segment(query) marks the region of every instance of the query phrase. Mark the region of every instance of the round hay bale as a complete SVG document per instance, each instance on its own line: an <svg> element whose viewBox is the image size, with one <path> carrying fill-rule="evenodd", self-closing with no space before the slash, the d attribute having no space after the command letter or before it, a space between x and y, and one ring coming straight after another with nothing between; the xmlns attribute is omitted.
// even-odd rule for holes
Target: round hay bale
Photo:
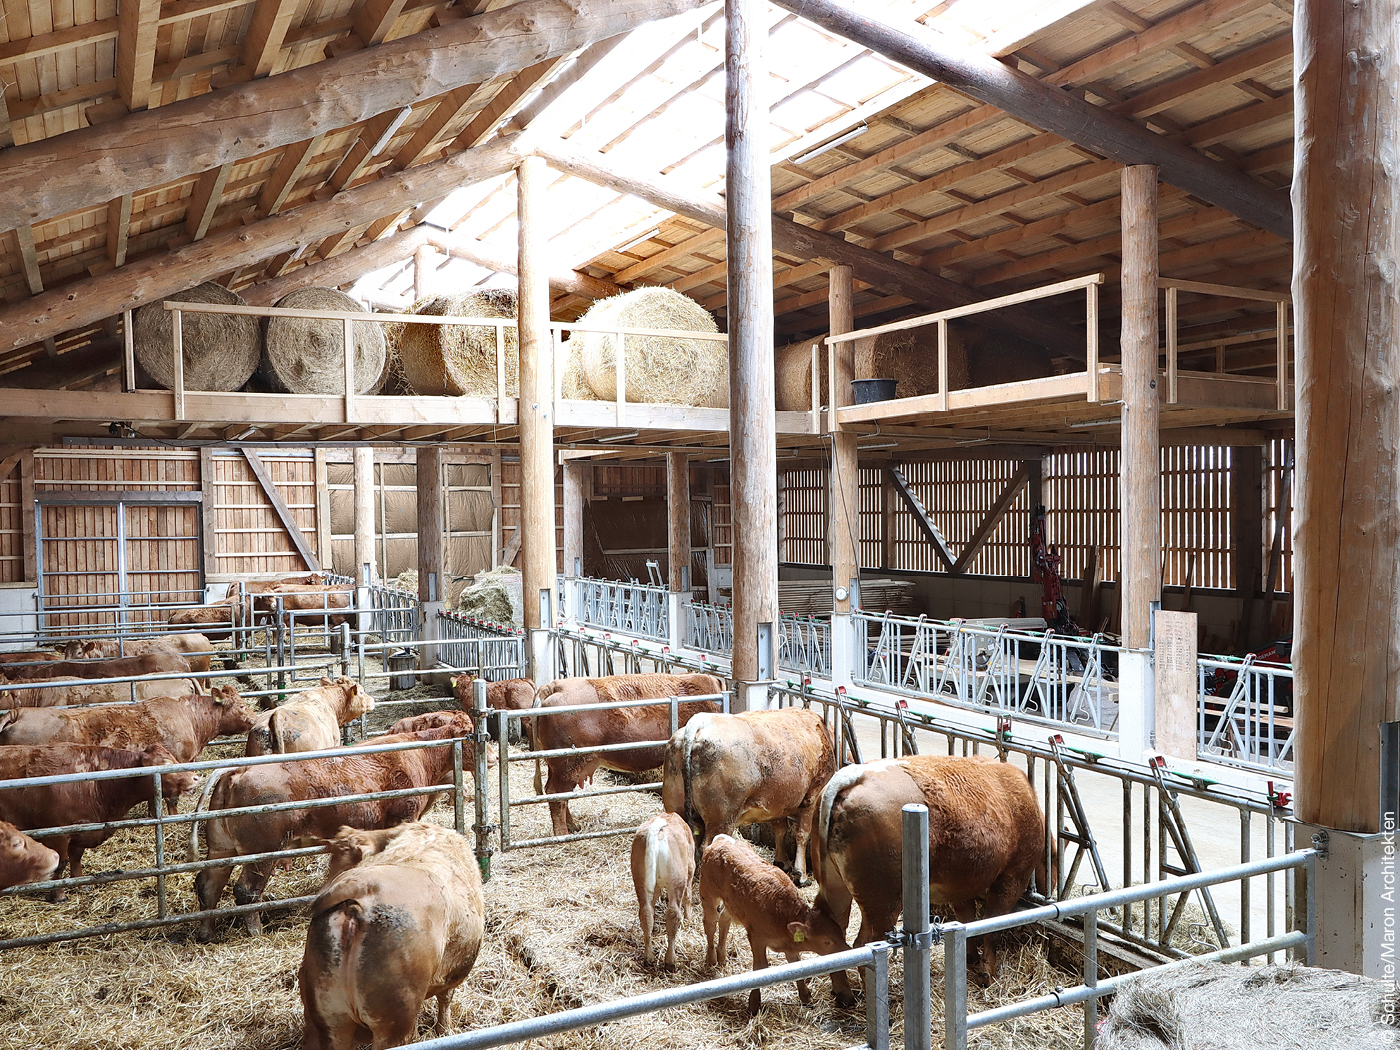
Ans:
<svg viewBox="0 0 1400 1050"><path fill-rule="evenodd" d="M270 317L266 324L262 368L276 392L331 395L344 393L344 330L342 321L310 318ZM386 359L385 340L377 322L357 321L353 323L355 389L358 394L377 393L383 386ZM292 291L277 301L277 308L319 310L361 311L363 306L347 295L333 288L307 287Z"/></svg>
<svg viewBox="0 0 1400 1050"><path fill-rule="evenodd" d="M261 335L257 318L252 316L182 313L183 376L185 389L200 391L233 391L242 387L257 368L261 354ZM132 331L136 363L154 382L167 389L174 387L172 315L161 305L167 301L229 305L247 305L241 297L214 283L210 282L141 307L134 313Z"/></svg>
<svg viewBox="0 0 1400 1050"><path fill-rule="evenodd" d="M965 346L970 375L969 386L979 387L1024 381L1053 375L1057 371L1051 353L1047 348L1018 337L978 325L967 324L960 327L960 335Z"/></svg>
<svg viewBox="0 0 1400 1050"><path fill-rule="evenodd" d="M888 333L856 341L853 378L891 378L897 380L896 397L903 398L939 392L938 379L938 346L937 325L930 324L923 327ZM967 349L961 333L951 326L948 333L948 370L950 391L965 389L970 385Z"/></svg>
<svg viewBox="0 0 1400 1050"><path fill-rule="evenodd" d="M395 340L405 378L412 391L419 395L464 395L493 398L497 393L496 328L481 326L408 324ZM440 296L423 303L415 303L413 312L421 315L502 318L515 319L517 315L516 292L506 289L485 289L466 295ZM504 330L505 395L518 395L518 342L515 328L509 327Z"/></svg>
<svg viewBox="0 0 1400 1050"><path fill-rule="evenodd" d="M464 589L459 597L458 612L464 615L497 623L523 625L523 613L522 577L520 571L509 566L501 566L495 569L478 572L473 578L473 583Z"/></svg>
<svg viewBox="0 0 1400 1050"><path fill-rule="evenodd" d="M820 336L786 345L775 350L775 382L776 408L780 411L810 411L812 371L811 348L815 342L818 346L819 380L818 405L825 405L829 402L828 349L822 341L827 337L824 333Z"/></svg>
<svg viewBox="0 0 1400 1050"><path fill-rule="evenodd" d="M723 342L664 336L625 336L626 358L625 394L628 402L680 404L715 407L728 406L727 348ZM658 329L717 333L713 317L693 300L669 288L646 287L598 301L579 321L580 326ZM603 401L617 399L617 335L579 332L570 340L580 342L583 373L595 396Z"/></svg>
<svg viewBox="0 0 1400 1050"><path fill-rule="evenodd" d="M573 340L563 343L562 349L565 356L565 363L561 378L561 394L564 399L599 401L588 384L583 372L580 342Z"/></svg>

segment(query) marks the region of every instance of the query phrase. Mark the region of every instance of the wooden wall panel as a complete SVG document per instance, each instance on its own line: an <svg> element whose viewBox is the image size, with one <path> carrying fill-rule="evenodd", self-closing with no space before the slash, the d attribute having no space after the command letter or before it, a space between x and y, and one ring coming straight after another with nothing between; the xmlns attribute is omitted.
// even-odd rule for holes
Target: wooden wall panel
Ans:
<svg viewBox="0 0 1400 1050"><path fill-rule="evenodd" d="M297 552L250 467L239 453L219 452L214 456L214 506L205 510L213 515L215 582L238 576L264 576L304 572L307 567ZM313 461L310 453L287 452L261 453L263 464L309 546L316 544L316 502Z"/></svg>
<svg viewBox="0 0 1400 1050"><path fill-rule="evenodd" d="M14 462L0 479L0 584L25 582L24 538L25 532L22 519L21 482L21 465L17 457Z"/></svg>

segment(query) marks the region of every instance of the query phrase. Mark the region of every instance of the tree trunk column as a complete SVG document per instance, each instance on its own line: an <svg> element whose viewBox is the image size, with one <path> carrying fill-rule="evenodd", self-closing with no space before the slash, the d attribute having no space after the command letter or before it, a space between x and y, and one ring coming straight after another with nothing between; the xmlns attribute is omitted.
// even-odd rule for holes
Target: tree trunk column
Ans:
<svg viewBox="0 0 1400 1050"><path fill-rule="evenodd" d="M1161 541L1160 457L1158 369L1158 240L1157 167L1139 164L1125 168L1122 174L1122 297L1121 342L1123 399L1122 414L1122 619L1124 642L1131 649L1146 649L1150 641L1150 604L1160 599Z"/></svg>
<svg viewBox="0 0 1400 1050"><path fill-rule="evenodd" d="M836 423L836 409L852 404L851 381L854 377L854 341L835 344L832 363L828 429L831 433L832 453L829 487L829 556L832 567L833 600L831 670L833 685L849 685L853 671L855 638L850 620L860 568L860 503L857 435ZM854 328L852 270L848 265L833 266L829 272L829 327L831 335L845 334ZM812 383L820 383L820 368L813 370Z"/></svg>
<svg viewBox="0 0 1400 1050"><path fill-rule="evenodd" d="M736 686L735 709L748 710L750 693L757 703L762 690L751 686L775 672L778 616L777 587L775 398L774 387L771 190L764 48L767 33L766 4L753 0L726 0L726 57L727 231L731 473L734 545L734 641L732 673Z"/></svg>
<svg viewBox="0 0 1400 1050"><path fill-rule="evenodd" d="M553 615L556 582L554 468L552 400L552 350L549 329L549 302L544 217L547 167L542 159L531 157L522 161L517 171L519 235L518 333L519 337L519 420L521 467L522 590L530 676L542 684L553 677L548 633Z"/></svg>
<svg viewBox="0 0 1400 1050"><path fill-rule="evenodd" d="M423 610L422 639L427 643L438 637L437 615L444 607L446 584L444 572L444 504L442 484L442 451L440 446L421 446L416 451L416 471L417 549L419 600ZM432 644L424 644L419 648L418 665L420 670L430 670L437 663L437 648Z"/></svg>
<svg viewBox="0 0 1400 1050"><path fill-rule="evenodd" d="M666 468L668 515L668 589L673 592L689 592L691 588L690 572L691 558L691 524L689 467L688 454L682 451L667 452Z"/></svg>
<svg viewBox="0 0 1400 1050"><path fill-rule="evenodd" d="M353 574L359 586L366 587L376 579L375 536L375 502L374 449L368 445L354 448L353 461L354 529L353 552L354 563Z"/></svg>

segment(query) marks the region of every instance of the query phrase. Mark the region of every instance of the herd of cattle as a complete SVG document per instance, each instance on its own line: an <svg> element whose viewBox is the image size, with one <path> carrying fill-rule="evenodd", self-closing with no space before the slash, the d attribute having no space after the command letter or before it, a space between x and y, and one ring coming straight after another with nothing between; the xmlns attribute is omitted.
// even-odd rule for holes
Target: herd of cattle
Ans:
<svg viewBox="0 0 1400 1050"><path fill-rule="evenodd" d="M630 850L645 959L650 963L657 910L665 896L666 965L675 967L677 933L689 917L693 883L697 881L709 966L723 965L732 921L746 928L755 968L767 967L769 950L795 961L803 953L844 951L852 902L862 909L858 945L886 934L900 914L901 807L922 801L930 813L931 899L964 920L1011 910L1035 874L1044 888L1044 817L1024 773L991 759L909 756L838 769L831 733L818 715L802 708L722 714L720 680L708 675L655 675L558 680L537 689L525 678L488 684L488 707L533 713L518 719L532 748L546 753L535 779L548 795L555 835L577 831L566 797L602 768L635 772L663 767L662 812L637 828ZM245 864L232 892L238 905L260 901L285 849L320 845L331 855L328 878L313 906L299 982L307 1020L303 1046L346 1048L372 1037L377 1047L411 1041L422 1002L438 997L437 1031L450 1025L450 998L473 966L485 929L483 893L475 859L463 836L420 820L454 775L452 741L472 736L471 679L464 675L453 682L459 708L405 718L340 755L217 768L200 785L188 771L160 773L160 794L167 813L199 786L197 809L209 818L191 824L191 858L197 857L198 825L205 824L206 860L231 862L200 869L194 885L200 911L217 910L237 856L263 855ZM118 657L80 645L73 654L0 654L14 682L45 680L46 688L0 692L0 781L99 770L150 769L191 761L216 737L245 734L247 756L288 755L341 747L341 728L374 707L373 698L351 679L325 680L269 711L257 712L229 685L206 691L178 674L208 668L212 647L206 635L187 634L152 640L148 650ZM83 853L111 837L107 825L155 797L156 776L139 775L0 789L0 887L57 878L66 864L80 877ZM778 848L775 866L734 834L740 825L771 822ZM83 684L91 678L164 675L110 696ZM987 980L996 974L991 944L969 945L969 966ZM66 825L96 826L36 842L23 831ZM838 1005L854 1002L845 974L837 972L832 985ZM295 809L296 802L378 794L388 796ZM797 889L811 872L819 886L811 904ZM250 933L262 931L257 910L242 914ZM670 697L678 697L678 730L672 733ZM646 706L606 706L636 699L662 701ZM207 916L201 934L211 936L215 918ZM791 853L784 831L796 826Z"/></svg>

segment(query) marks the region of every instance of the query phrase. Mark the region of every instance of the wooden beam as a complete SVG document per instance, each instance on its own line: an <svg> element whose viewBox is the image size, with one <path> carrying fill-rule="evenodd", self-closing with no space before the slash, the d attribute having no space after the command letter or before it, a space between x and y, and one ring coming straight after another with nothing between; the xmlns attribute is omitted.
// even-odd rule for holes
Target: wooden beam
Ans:
<svg viewBox="0 0 1400 1050"><path fill-rule="evenodd" d="M206 579L217 571L218 535L216 528L216 505L214 451L211 446L206 445L199 448L199 477L202 502L200 507L202 571Z"/></svg>
<svg viewBox="0 0 1400 1050"><path fill-rule="evenodd" d="M1030 478L1030 463L1024 460L1021 465L994 502L951 568L953 574L964 573L1009 509Z"/></svg>
<svg viewBox="0 0 1400 1050"><path fill-rule="evenodd" d="M328 57L351 50L372 46L384 42L405 6L405 0L366 0L355 17L354 28L348 40L334 41L328 48Z"/></svg>
<svg viewBox="0 0 1400 1050"><path fill-rule="evenodd" d="M311 286L335 288L354 281L365 274L411 257L416 249L426 241L426 230L416 229L345 252L330 259L311 263L278 277L253 284L239 293L252 305L271 305L293 290Z"/></svg>
<svg viewBox="0 0 1400 1050"><path fill-rule="evenodd" d="M573 54L554 57L535 64L517 74L506 83L483 109L475 115L450 144L451 149L467 149L482 144L521 108L530 93L572 59Z"/></svg>
<svg viewBox="0 0 1400 1050"><path fill-rule="evenodd" d="M445 522L442 477L442 446L429 444L416 447L416 498L418 596L421 603L438 603L439 609L446 600ZM420 651L419 667L426 668L432 667L437 653L431 650L425 654ZM435 616L437 610L429 606L428 613Z"/></svg>
<svg viewBox="0 0 1400 1050"><path fill-rule="evenodd" d="M1396 10L1393 2L1347 8L1344 16L1324 0L1298 0L1294 22L1297 167L1292 184L1299 228L1295 258L1297 463L1293 595L1297 817L1304 822L1361 834L1380 832L1381 723L1400 719L1400 558L1400 508L1395 450L1400 444L1400 176L1395 160L1400 153L1400 58L1395 49ZM1347 944L1364 935L1359 926L1341 931ZM1360 948L1337 956L1361 961Z"/></svg>
<svg viewBox="0 0 1400 1050"><path fill-rule="evenodd" d="M161 0L124 0L118 7L118 29L116 55L117 86L120 98L129 111L140 111L149 107L161 11Z"/></svg>
<svg viewBox="0 0 1400 1050"><path fill-rule="evenodd" d="M79 280L22 303L0 305L0 331L5 333L2 346L17 347L35 343L190 287L240 266L255 264L290 246L307 244L387 214L403 205L509 171L520 159L515 139L503 139L490 145L362 185L329 200L309 203L285 214L216 233L167 254L144 258L98 277Z"/></svg>
<svg viewBox="0 0 1400 1050"><path fill-rule="evenodd" d="M836 589L850 589L850 581L860 577L861 506L859 484L858 435L853 429L834 424L832 430L831 474L829 488L829 559L832 566L833 610L840 613L849 613L852 607L851 597L836 599ZM852 399L851 381L855 378L855 341L847 341L830 348L832 364L829 377L829 390L818 389L815 402L837 408L849 405ZM854 291L850 266L835 266L829 270L828 321L831 335L846 334L854 329L853 299ZM820 388L822 368L813 369L811 383ZM818 352L826 354L829 348L822 346Z"/></svg>
<svg viewBox="0 0 1400 1050"><path fill-rule="evenodd" d="M666 452L666 467L668 534L668 588L675 593L690 590L693 585L688 572L691 562L691 514L689 457L685 451ZM565 570L572 571L567 560ZM593 469L588 467L575 469Z"/></svg>
<svg viewBox="0 0 1400 1050"><path fill-rule="evenodd" d="M185 226L186 232L192 241L201 241L206 234L221 200L226 183L232 168L232 164L226 164L202 174L196 183L188 203Z"/></svg>
<svg viewBox="0 0 1400 1050"><path fill-rule="evenodd" d="M841 36L1042 129L1060 135L1100 155L1126 165L1157 165L1164 180L1287 240L1292 237L1292 219L1287 200L1241 172L1206 157L1186 145L1151 132L1125 118L1033 78L971 48L956 48L914 21L900 30L833 0L773 0L778 5Z"/></svg>
<svg viewBox="0 0 1400 1050"><path fill-rule="evenodd" d="M34 357L26 367L5 373L0 381L4 386L34 389L54 389L75 387L106 374L121 365L122 339L110 337L96 340L89 344L53 357Z"/></svg>
<svg viewBox="0 0 1400 1050"><path fill-rule="evenodd" d="M26 450L22 455L20 462L20 500L19 513L23 555L24 581L37 584L37 543L35 513L35 458L32 450Z"/></svg>
<svg viewBox="0 0 1400 1050"><path fill-rule="evenodd" d="M257 209L260 216L265 217L276 215L281 209L303 175L310 161L316 156L326 136L322 135L316 135L289 146L284 150L271 176L265 185L259 198Z"/></svg>
<svg viewBox="0 0 1400 1050"><path fill-rule="evenodd" d="M774 249L786 255L829 265L851 265L854 276L874 287L938 309L966 305L984 298L972 290L879 252L776 216L772 216L772 241ZM670 176L657 176L621 168L602 154L581 152L555 140L533 142L535 152L547 159L554 168L623 193L631 193L655 205L718 229L725 224L725 203L718 195L689 187ZM1081 359L1085 352L1083 333L1046 318L1043 312L1014 308L988 314L983 323Z"/></svg>
<svg viewBox="0 0 1400 1050"><path fill-rule="evenodd" d="M313 477L316 493L316 522L317 554L322 566L330 571L334 571L327 450L319 446L313 449Z"/></svg>
<svg viewBox="0 0 1400 1050"><path fill-rule="evenodd" d="M372 584L377 579L375 548L376 527L375 508L376 504L375 465L375 451L371 446L357 446L353 452L353 478L354 524L353 541L354 575L359 586L363 587Z"/></svg>
<svg viewBox="0 0 1400 1050"><path fill-rule="evenodd" d="M947 571L952 572L955 562L947 543L929 516L921 501L912 489L908 481L898 466L890 466L887 473L894 486L894 490L902 497L917 524L934 549L935 553Z"/></svg>
<svg viewBox="0 0 1400 1050"><path fill-rule="evenodd" d="M398 110L380 114L365 122L360 134L333 173L329 181L330 187L337 192L354 183L366 170L411 113L411 107L404 107Z"/></svg>
<svg viewBox="0 0 1400 1050"><path fill-rule="evenodd" d="M240 64L249 79L264 78L274 72L289 28L301 5L297 0L257 0L243 43Z"/></svg>
<svg viewBox="0 0 1400 1050"><path fill-rule="evenodd" d="M704 0L621 0L583 7L569 0L524 0L504 10L449 22L437 28L343 56L110 121L97 128L80 129L6 150L0 157L0 214L28 224L86 206L94 185L114 196L159 185L303 140L328 128L342 128L494 76L518 72L548 57L566 55L591 42L623 33L642 24L699 6ZM180 149L170 149L171 135L178 136Z"/></svg>
<svg viewBox="0 0 1400 1050"><path fill-rule="evenodd" d="M298 554L303 560L307 569L312 572L320 571L321 565L315 553L307 543L305 538L257 452L247 447L242 447L241 451L244 457Z"/></svg>
<svg viewBox="0 0 1400 1050"><path fill-rule="evenodd" d="M440 234L436 231L428 231L427 240L446 254L469 261L499 273L516 274L517 261L474 239ZM593 299L599 299L621 294L625 289L612 282L593 277L580 271L552 267L547 276L550 287L558 291Z"/></svg>
<svg viewBox="0 0 1400 1050"><path fill-rule="evenodd" d="M446 144L439 141L440 137L453 122L465 113L481 107L480 94L484 85L474 82L437 97L430 112L419 125L408 141L399 148L393 160L393 166L397 171L423 162L442 150Z"/></svg>
<svg viewBox="0 0 1400 1050"><path fill-rule="evenodd" d="M132 194L125 194L110 201L108 207L106 249L109 262L116 268L125 265L127 255L132 208Z"/></svg>
<svg viewBox="0 0 1400 1050"><path fill-rule="evenodd" d="M592 468L590 464L567 460L562 466L563 484L563 518L562 522L563 540L563 574L570 577L581 576L584 552L583 531L583 518L585 502L586 477L591 475Z"/></svg>
<svg viewBox="0 0 1400 1050"><path fill-rule="evenodd" d="M1122 250L1123 256L1121 332L1123 405L1122 410L1122 566L1120 584L1124 644L1133 649L1148 649L1151 626L1149 606L1161 596L1161 525L1160 400L1158 386L1158 246L1157 169L1148 164L1124 168L1122 176Z"/></svg>
<svg viewBox="0 0 1400 1050"><path fill-rule="evenodd" d="M38 295L44 291L37 254L37 248L32 226L21 223L14 231L16 237L25 278L31 295Z"/></svg>

